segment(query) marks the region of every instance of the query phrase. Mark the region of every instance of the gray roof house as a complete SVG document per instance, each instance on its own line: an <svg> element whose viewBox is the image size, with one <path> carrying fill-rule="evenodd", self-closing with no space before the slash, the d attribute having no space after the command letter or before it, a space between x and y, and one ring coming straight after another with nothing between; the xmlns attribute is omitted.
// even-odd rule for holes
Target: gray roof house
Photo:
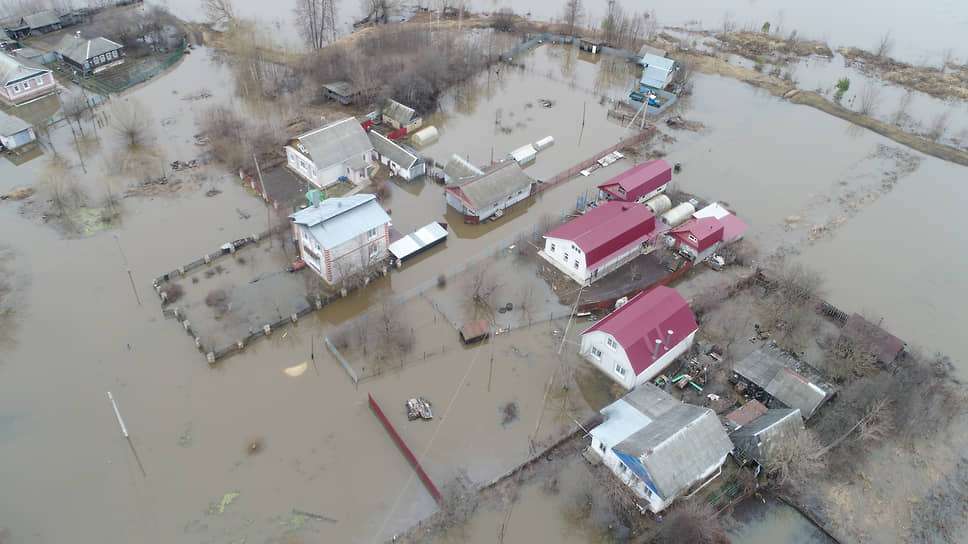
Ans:
<svg viewBox="0 0 968 544"><path fill-rule="evenodd" d="M19 118L0 111L0 150L6 149L11 150L18 148L35 140L36 136L32 126L28 123Z"/></svg>
<svg viewBox="0 0 968 544"><path fill-rule="evenodd" d="M803 420L798 409L771 409L748 424L733 432L730 437L737 449L744 458L751 460L768 470L773 466L774 458L781 450L783 445L793 443L804 429Z"/></svg>
<svg viewBox="0 0 968 544"><path fill-rule="evenodd" d="M643 87L662 90L670 83L671 83L679 69L679 65L678 61L664 57L661 57L647 52L642 58L643 72L640 81L640 92Z"/></svg>
<svg viewBox="0 0 968 544"><path fill-rule="evenodd" d="M347 81L336 81L328 83L322 85L322 91L325 96L331 99L339 101L342 105L349 105L353 103L359 92Z"/></svg>
<svg viewBox="0 0 968 544"><path fill-rule="evenodd" d="M409 181L424 174L426 170L425 163L415 152L400 145L371 129L368 133L374 150L377 154L379 162L386 165L390 169L391 173Z"/></svg>
<svg viewBox="0 0 968 544"><path fill-rule="evenodd" d="M718 475L733 446L715 413L710 409L680 402L649 382L637 387L620 399L600 410L605 421L590 432L592 443L590 448L617 477L648 503L648 508L653 512L660 512L677 499L695 489L699 489Z"/></svg>
<svg viewBox="0 0 968 544"><path fill-rule="evenodd" d="M422 124L422 120L416 113L414 109L389 98L384 105L382 111L382 117L384 122L389 124L395 129L399 129L406 126L410 129L416 129Z"/></svg>
<svg viewBox="0 0 968 544"><path fill-rule="evenodd" d="M809 419L819 407L836 393L836 389L824 380L818 372L804 362L781 350L774 342L770 342L734 364L733 371L736 377L765 391L770 396L763 403L772 408L776 401L786 407L799 409L804 419Z"/></svg>
<svg viewBox="0 0 968 544"><path fill-rule="evenodd" d="M23 16L21 20L21 24L29 28L31 33L36 33L38 34L50 32L62 28L61 18L55 10L46 10L29 15Z"/></svg>
<svg viewBox="0 0 968 544"><path fill-rule="evenodd" d="M366 177L366 167L372 164L373 145L366 132L355 118L350 117L332 123L299 136L289 141L286 147L288 166L294 171L318 187L325 188L343 179L360 184Z"/></svg>
<svg viewBox="0 0 968 544"><path fill-rule="evenodd" d="M292 222L294 239L298 242L301 258L328 283L335 284L355 270L364 269L387 258L388 254L390 218L372 194L358 194L347 197L330 198L289 215Z"/></svg>
<svg viewBox="0 0 968 544"><path fill-rule="evenodd" d="M65 36L57 46L56 50L66 64L84 74L101 71L109 67L123 63L123 46L104 37L98 37L89 39L81 37L79 32L73 35Z"/></svg>
<svg viewBox="0 0 968 544"><path fill-rule="evenodd" d="M15 105L25 103L54 92L56 88L56 83L50 70L27 59L19 58L0 52L0 101Z"/></svg>
<svg viewBox="0 0 968 544"><path fill-rule="evenodd" d="M444 188L448 205L464 215L466 223L477 223L495 215L500 216L506 208L530 196L535 181L524 172L516 161L508 160L487 170L483 174Z"/></svg>

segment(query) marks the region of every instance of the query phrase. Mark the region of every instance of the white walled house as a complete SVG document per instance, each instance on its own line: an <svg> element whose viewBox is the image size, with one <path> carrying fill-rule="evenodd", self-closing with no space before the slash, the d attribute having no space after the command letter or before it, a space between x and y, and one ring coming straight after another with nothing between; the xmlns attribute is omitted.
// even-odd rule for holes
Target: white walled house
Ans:
<svg viewBox="0 0 968 544"><path fill-rule="evenodd" d="M640 254L647 245L669 227L657 221L645 205L632 202L606 201L586 213L545 234L545 247L539 254L550 263L580 284L587 285L606 275Z"/></svg>
<svg viewBox="0 0 968 544"><path fill-rule="evenodd" d="M298 245L301 259L328 284L335 285L347 276L356 272L371 270L388 258L390 219L372 194L358 194L347 197L327 199L290 215L294 239Z"/></svg>
<svg viewBox="0 0 968 544"><path fill-rule="evenodd" d="M592 440L590 448L616 476L638 496L646 501L645 507L654 513L664 510L678 498L701 488L719 475L723 464L734 447L712 409L680 402L652 384L644 384L601 410L605 421L590 431Z"/></svg>
<svg viewBox="0 0 968 544"><path fill-rule="evenodd" d="M527 175L515 161L507 161L488 170L483 174L444 188L446 203L464 216L464 223L477 224L529 197L532 193L534 180Z"/></svg>
<svg viewBox="0 0 968 544"><path fill-rule="evenodd" d="M366 181L375 159L374 148L366 132L355 118L347 118L309 132L289 141L285 148L287 159L287 167L317 187L326 188L344 179L358 185Z"/></svg>
<svg viewBox="0 0 968 544"><path fill-rule="evenodd" d="M13 150L36 140L36 134L32 126L28 123L16 117L12 116L0 111L0 150Z"/></svg>
<svg viewBox="0 0 968 544"><path fill-rule="evenodd" d="M639 294L582 333L580 354L604 373L627 389L632 389L654 378L672 362L687 351L692 344L698 326L687 302L675 289L663 285Z"/></svg>
<svg viewBox="0 0 968 544"><path fill-rule="evenodd" d="M408 181L426 174L426 164L416 153L398 144L375 131L371 130L368 134L376 156L376 161L388 168L391 174Z"/></svg>

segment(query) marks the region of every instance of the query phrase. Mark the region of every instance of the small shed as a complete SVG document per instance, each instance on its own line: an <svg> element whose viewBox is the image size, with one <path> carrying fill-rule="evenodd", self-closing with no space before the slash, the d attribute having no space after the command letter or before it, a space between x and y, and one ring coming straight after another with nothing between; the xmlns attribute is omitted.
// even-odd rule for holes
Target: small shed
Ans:
<svg viewBox="0 0 968 544"><path fill-rule="evenodd" d="M17 117L12 116L0 111L0 150L12 150L32 142L37 138L31 125Z"/></svg>
<svg viewBox="0 0 968 544"><path fill-rule="evenodd" d="M322 91L323 95L330 99L338 101L343 105L349 105L353 103L358 94L355 88L349 82L343 81L338 81L327 83L322 86Z"/></svg>
<svg viewBox="0 0 968 544"><path fill-rule="evenodd" d="M485 319L479 319L464 324L460 330L460 336L462 341L466 344L476 343L483 340L488 337L490 333L488 325Z"/></svg>
<svg viewBox="0 0 968 544"><path fill-rule="evenodd" d="M541 151L553 145L554 143L554 136L548 136L539 140L534 143L534 147L539 151Z"/></svg>
<svg viewBox="0 0 968 544"><path fill-rule="evenodd" d="M414 109L392 99L388 99L382 109L382 118L383 122L388 124L396 130L407 128L408 132L418 130L422 125L422 118L416 113Z"/></svg>
<svg viewBox="0 0 968 544"><path fill-rule="evenodd" d="M519 165L524 166L533 162L536 158L537 151L531 143L511 151L508 156L516 161Z"/></svg>
<svg viewBox="0 0 968 544"><path fill-rule="evenodd" d="M602 45L600 42L594 41L590 39L582 38L579 43L579 49L593 54L597 54L600 52Z"/></svg>

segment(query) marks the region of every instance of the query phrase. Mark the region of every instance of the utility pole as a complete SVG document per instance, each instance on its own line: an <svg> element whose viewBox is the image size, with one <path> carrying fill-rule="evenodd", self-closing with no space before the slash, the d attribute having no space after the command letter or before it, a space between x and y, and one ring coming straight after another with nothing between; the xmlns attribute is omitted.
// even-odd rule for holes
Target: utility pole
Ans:
<svg viewBox="0 0 968 544"><path fill-rule="evenodd" d="M113 234L115 239L125 267L129 278L134 295L139 306L141 306L140 298L137 292L135 282L134 283L132 272L129 266L121 245L119 236L117 234Z"/></svg>
<svg viewBox="0 0 968 544"><path fill-rule="evenodd" d="M263 196L267 206L267 231L270 243L270 248L272 248L273 244L271 228L271 205L269 199L269 197L258 162L256 155L254 153L253 157L258 175Z"/></svg>

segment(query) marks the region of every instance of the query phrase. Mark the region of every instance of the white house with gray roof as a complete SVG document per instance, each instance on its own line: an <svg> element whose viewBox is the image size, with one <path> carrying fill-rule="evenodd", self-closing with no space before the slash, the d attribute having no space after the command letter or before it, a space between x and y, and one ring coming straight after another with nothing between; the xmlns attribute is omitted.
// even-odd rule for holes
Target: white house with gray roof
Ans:
<svg viewBox="0 0 968 544"><path fill-rule="evenodd" d="M721 467L734 447L715 413L711 409L680 402L650 383L645 383L600 411L606 420L590 432L592 439L590 450L626 485L647 503L644 507L655 513L662 511L680 497L699 489L720 474Z"/></svg>
<svg viewBox="0 0 968 544"><path fill-rule="evenodd" d="M371 130L368 134L376 155L376 160L387 167L392 175L398 176L408 181L426 174L426 164L415 152L389 139L375 131Z"/></svg>
<svg viewBox="0 0 968 544"><path fill-rule="evenodd" d="M32 126L28 123L18 118L0 111L0 150L13 150L36 140L36 135Z"/></svg>
<svg viewBox="0 0 968 544"><path fill-rule="evenodd" d="M83 38L79 32L63 38L55 49L65 63L79 73L86 75L103 71L111 67L124 63L124 47L120 44L103 37Z"/></svg>
<svg viewBox="0 0 968 544"><path fill-rule="evenodd" d="M375 158L373 144L360 123L355 118L345 118L291 139L284 148L287 156L287 167L317 187L325 188L343 180L349 181L355 184L361 184L367 180Z"/></svg>
<svg viewBox="0 0 968 544"><path fill-rule="evenodd" d="M326 199L290 215L293 237L298 245L301 259L328 284L335 285L349 275L362 271L372 270L388 257L390 219L373 194L358 194L347 197Z"/></svg>
<svg viewBox="0 0 968 544"><path fill-rule="evenodd" d="M464 222L474 224L479 223L493 216L501 216L504 210L525 199L531 195L535 181L527 175L515 161L508 160L487 170L482 174L445 187L445 197L446 203L464 216Z"/></svg>

